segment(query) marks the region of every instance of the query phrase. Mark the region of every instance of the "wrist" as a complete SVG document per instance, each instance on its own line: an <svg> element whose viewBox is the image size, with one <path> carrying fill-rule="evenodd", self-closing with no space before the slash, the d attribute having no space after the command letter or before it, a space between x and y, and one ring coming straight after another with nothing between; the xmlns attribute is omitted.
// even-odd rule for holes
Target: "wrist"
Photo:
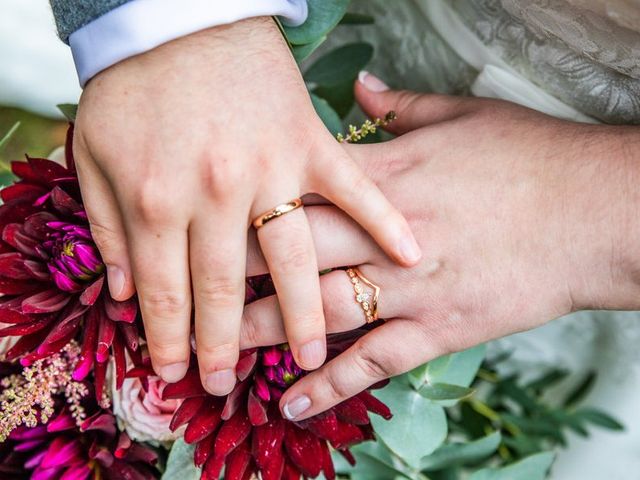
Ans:
<svg viewBox="0 0 640 480"><path fill-rule="evenodd" d="M574 278L570 281L574 310L595 309L622 310L640 310L640 190L639 186L640 174L640 130L636 127L584 126L578 136L571 140L576 146L568 173L572 176L572 196L575 207L567 208L576 217L570 222L578 224L574 234L567 237L568 258L573 260Z"/></svg>

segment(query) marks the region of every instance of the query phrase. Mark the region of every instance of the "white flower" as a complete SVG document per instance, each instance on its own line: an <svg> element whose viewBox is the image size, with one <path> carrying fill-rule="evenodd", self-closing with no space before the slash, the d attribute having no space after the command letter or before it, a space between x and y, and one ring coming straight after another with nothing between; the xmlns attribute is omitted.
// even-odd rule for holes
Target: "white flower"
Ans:
<svg viewBox="0 0 640 480"><path fill-rule="evenodd" d="M126 378L121 389L116 391L114 375L110 375L112 387L112 399L113 411L118 421L120 428L125 430L133 440L144 441L168 442L173 441L182 436L184 428L179 429L175 432L169 431L169 425L174 413L183 400L162 400L162 391L167 384L159 377L153 376L149 377L149 390L145 392L139 379L135 378Z"/></svg>

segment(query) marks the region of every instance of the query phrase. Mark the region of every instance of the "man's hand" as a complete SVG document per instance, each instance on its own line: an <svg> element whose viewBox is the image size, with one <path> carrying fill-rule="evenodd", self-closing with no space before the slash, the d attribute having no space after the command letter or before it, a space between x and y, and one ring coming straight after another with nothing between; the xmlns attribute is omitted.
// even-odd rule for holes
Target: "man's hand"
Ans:
<svg viewBox="0 0 640 480"><path fill-rule="evenodd" d="M389 376L400 374L443 354L458 351L489 340L531 328L577 309L639 309L640 283L638 276L640 233L637 153L640 149L637 127L594 126L561 121L506 102L388 91L370 92L358 83L356 91L360 104L372 117L393 109L399 116L390 128L401 137L381 145L349 145L348 151L408 219L425 253L423 261L411 269L400 268L388 261L364 231L331 205L307 208L321 269L357 265L363 275L380 286L379 315L387 321L358 340L351 348L294 384L281 398L282 413L290 419L301 420L325 410ZM354 289L347 274L339 269L320 277L328 332L339 332L363 326L366 317L354 297ZM266 298L246 306L242 338L243 348L280 343L285 338L275 297ZM267 270L255 246L249 258L249 274L260 274Z"/></svg>
<svg viewBox="0 0 640 480"><path fill-rule="evenodd" d="M368 231L390 255L405 266L418 262L421 253L405 220L335 142L315 114L299 72L273 20L260 17L200 32L174 41L113 66L92 79L82 95L77 120L74 149L82 190L93 234L107 266L110 292L115 299L126 300L137 288L152 364L165 381L176 382L187 370L192 300L195 305L195 335L203 385L213 394L226 394L234 387L244 289L247 230L251 220L269 209L309 192L319 193L345 210ZM306 369L318 368L325 359L325 329L315 253L307 220L302 208L265 225L257 234L277 289L288 338L297 361Z"/></svg>

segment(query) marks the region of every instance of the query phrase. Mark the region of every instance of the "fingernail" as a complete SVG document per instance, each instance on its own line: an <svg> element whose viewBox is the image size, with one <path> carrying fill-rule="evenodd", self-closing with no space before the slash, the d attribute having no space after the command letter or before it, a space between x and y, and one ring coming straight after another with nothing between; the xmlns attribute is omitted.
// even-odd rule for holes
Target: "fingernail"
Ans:
<svg viewBox="0 0 640 480"><path fill-rule="evenodd" d="M306 395L302 395L286 403L283 407L283 413L285 417L289 420L293 420L302 414L311 407L311 400Z"/></svg>
<svg viewBox="0 0 640 480"><path fill-rule="evenodd" d="M313 340L303 345L300 349L300 360L302 364L302 367L308 370L320 367L325 358L325 350L324 343L320 340Z"/></svg>
<svg viewBox="0 0 640 480"><path fill-rule="evenodd" d="M359 72L358 79L361 84L362 84L370 91L378 93L383 92L389 90L389 87L381 80L379 78L368 72L363 70Z"/></svg>
<svg viewBox="0 0 640 480"><path fill-rule="evenodd" d="M185 362L180 362L178 363L171 364L159 368L158 374L165 382L170 383L174 383L182 379L186 373L188 366Z"/></svg>
<svg viewBox="0 0 640 480"><path fill-rule="evenodd" d="M212 394L221 396L230 393L235 385L236 381L236 377L235 372L231 369L225 369L207 375L205 382L207 390Z"/></svg>
<svg viewBox="0 0 640 480"><path fill-rule="evenodd" d="M116 266L107 266L107 274L110 293L113 298L119 297L122 293L125 287L126 278L123 270Z"/></svg>
<svg viewBox="0 0 640 480"><path fill-rule="evenodd" d="M418 262L421 258L422 254L421 250L419 246L412 235L405 237L400 241L399 248L400 253L403 258L406 262L410 264L414 264Z"/></svg>

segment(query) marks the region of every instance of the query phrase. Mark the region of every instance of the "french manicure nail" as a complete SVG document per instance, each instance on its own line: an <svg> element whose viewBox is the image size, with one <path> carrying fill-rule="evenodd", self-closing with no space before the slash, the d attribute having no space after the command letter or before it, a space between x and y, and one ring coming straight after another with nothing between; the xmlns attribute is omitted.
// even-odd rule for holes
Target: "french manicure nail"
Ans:
<svg viewBox="0 0 640 480"><path fill-rule="evenodd" d="M418 262L422 258L422 253L420 248L415 240L412 236L406 236L400 241L399 248L400 253L403 258L407 263L414 264Z"/></svg>
<svg viewBox="0 0 640 480"><path fill-rule="evenodd" d="M236 376L234 370L230 369L225 369L208 374L205 381L207 390L214 395L219 395L219 396L228 394L234 388L236 381Z"/></svg>
<svg viewBox="0 0 640 480"><path fill-rule="evenodd" d="M158 374L165 382L170 383L174 383L178 381L183 378L186 373L188 366L185 362L180 362L178 363L170 364L159 368Z"/></svg>
<svg viewBox="0 0 640 480"><path fill-rule="evenodd" d="M122 293L125 287L126 280L124 272L122 269L116 266L107 266L107 273L109 288L111 296L115 298L119 297Z"/></svg>
<svg viewBox="0 0 640 480"><path fill-rule="evenodd" d="M324 343L320 340L313 340L303 345L300 349L300 358L302 365L301 366L307 370L317 368L324 362L325 356L325 348Z"/></svg>
<svg viewBox="0 0 640 480"><path fill-rule="evenodd" d="M311 400L306 395L302 395L293 399L285 404L282 409L285 416L288 420L293 420L302 414L311 407Z"/></svg>
<svg viewBox="0 0 640 480"><path fill-rule="evenodd" d="M389 90L389 87L381 80L377 77L365 70L359 72L358 79L361 84L362 84L370 91L377 93L383 92Z"/></svg>

